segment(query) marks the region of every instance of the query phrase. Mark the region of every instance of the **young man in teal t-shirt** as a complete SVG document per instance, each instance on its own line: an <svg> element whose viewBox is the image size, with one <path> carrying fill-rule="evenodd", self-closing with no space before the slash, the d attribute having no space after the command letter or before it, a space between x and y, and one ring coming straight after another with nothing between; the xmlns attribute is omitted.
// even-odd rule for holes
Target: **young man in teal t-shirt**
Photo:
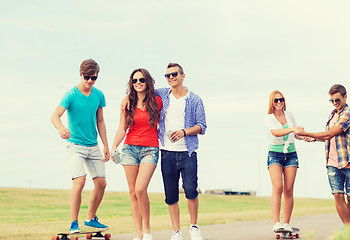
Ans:
<svg viewBox="0 0 350 240"><path fill-rule="evenodd" d="M99 66L94 60L89 59L82 62L80 68L80 74L81 82L65 94L52 116L51 120L53 124L59 132L60 136L67 141L67 149L70 167L73 183L70 199L71 219L70 233L80 232L78 222L78 218L81 202L81 193L85 184L86 177L84 162L94 182L94 188L91 195L86 219L83 226L99 229L108 229L108 226L100 223L96 215L97 210L102 200L106 186L105 173L105 163L110 159L110 154L107 139L106 128L103 116L103 107L106 106L104 94L93 86L98 78ZM68 116L68 129L62 124L61 117L67 109ZM97 137L97 130L104 145L103 155L98 146Z"/></svg>

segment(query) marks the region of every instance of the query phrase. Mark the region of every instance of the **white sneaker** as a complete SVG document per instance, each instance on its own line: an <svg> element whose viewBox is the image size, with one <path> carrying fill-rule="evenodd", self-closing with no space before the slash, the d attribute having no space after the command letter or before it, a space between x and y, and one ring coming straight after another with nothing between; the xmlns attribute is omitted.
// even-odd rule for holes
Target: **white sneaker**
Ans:
<svg viewBox="0 0 350 240"><path fill-rule="evenodd" d="M202 240L202 238L200 232L200 231L197 225L191 225L189 232L190 231L191 240Z"/></svg>
<svg viewBox="0 0 350 240"><path fill-rule="evenodd" d="M283 229L283 227L281 223L279 222L278 222L273 226L272 231L274 232L278 230Z"/></svg>
<svg viewBox="0 0 350 240"><path fill-rule="evenodd" d="M183 237L181 231L176 231L172 236L171 240L183 240Z"/></svg>
<svg viewBox="0 0 350 240"><path fill-rule="evenodd" d="M143 234L143 236L142 240L152 240L152 234L151 233L149 234Z"/></svg>
<svg viewBox="0 0 350 240"><path fill-rule="evenodd" d="M293 230L291 226L290 227L289 223L284 223L283 227L284 229L284 230L288 231L293 232Z"/></svg>

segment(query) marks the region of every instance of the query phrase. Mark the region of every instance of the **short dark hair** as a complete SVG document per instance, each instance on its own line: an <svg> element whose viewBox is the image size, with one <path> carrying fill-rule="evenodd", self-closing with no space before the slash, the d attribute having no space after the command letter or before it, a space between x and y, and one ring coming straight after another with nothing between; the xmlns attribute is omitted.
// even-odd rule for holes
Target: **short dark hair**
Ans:
<svg viewBox="0 0 350 240"><path fill-rule="evenodd" d="M339 84L334 84L329 91L329 94L332 95L338 93L340 93L343 97L347 94L346 89L345 87Z"/></svg>
<svg viewBox="0 0 350 240"><path fill-rule="evenodd" d="M80 73L84 75L85 76L91 76L95 74L98 74L100 69L99 65L92 59L87 59L82 62L80 66Z"/></svg>
<svg viewBox="0 0 350 240"><path fill-rule="evenodd" d="M184 73L184 72L182 67L177 63L169 63L167 67L168 68L174 67L178 67L181 75L182 74Z"/></svg>

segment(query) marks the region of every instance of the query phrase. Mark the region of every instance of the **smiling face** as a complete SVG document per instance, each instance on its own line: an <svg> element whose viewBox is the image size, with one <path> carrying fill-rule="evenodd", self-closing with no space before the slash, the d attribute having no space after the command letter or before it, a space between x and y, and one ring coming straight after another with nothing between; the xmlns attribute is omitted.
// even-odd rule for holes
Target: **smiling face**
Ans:
<svg viewBox="0 0 350 240"><path fill-rule="evenodd" d="M81 73L80 72L81 82L81 83L85 88L90 89L91 89L94 84L95 84L96 80L97 79L93 80L92 81L91 77L97 77L98 73L96 73L92 75L84 75Z"/></svg>
<svg viewBox="0 0 350 240"><path fill-rule="evenodd" d="M183 74L180 73L180 69L177 67L169 67L171 68L167 68L166 73L169 77L169 78L167 77L168 84L172 87L170 88L175 88L179 86L183 86L183 81L185 77L185 76L184 72ZM176 76L174 76L175 74ZM177 72L177 75L176 74Z"/></svg>
<svg viewBox="0 0 350 240"><path fill-rule="evenodd" d="M146 82L146 79L142 72L138 71L133 75L133 76L132 80L136 81L133 85L134 90L138 93L140 93L146 90L147 86L145 80ZM140 81L144 81L143 83Z"/></svg>
<svg viewBox="0 0 350 240"><path fill-rule="evenodd" d="M333 103L334 107L336 108L338 112L343 109L343 108L346 104L347 95L346 95L343 97L341 93L337 92L339 93L337 93L330 95L330 102Z"/></svg>
<svg viewBox="0 0 350 240"><path fill-rule="evenodd" d="M278 93L275 96L273 104L275 110L283 110L285 105L284 99L282 95Z"/></svg>

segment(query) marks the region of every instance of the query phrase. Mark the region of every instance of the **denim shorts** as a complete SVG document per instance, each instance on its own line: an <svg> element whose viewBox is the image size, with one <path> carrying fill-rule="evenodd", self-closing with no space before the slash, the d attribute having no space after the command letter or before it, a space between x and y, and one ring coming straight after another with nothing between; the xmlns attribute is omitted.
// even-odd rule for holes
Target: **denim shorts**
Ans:
<svg viewBox="0 0 350 240"><path fill-rule="evenodd" d="M350 178L350 168L343 169L339 169L335 167L329 166L327 168L327 173L329 182L332 192L332 194L339 193L343 194L346 192L347 195L350 196L350 182L349 184Z"/></svg>
<svg viewBox="0 0 350 240"><path fill-rule="evenodd" d="M182 186L185 192L186 199L193 199L197 198L198 194L197 188L198 186L198 179L197 172L198 168L197 157L197 153L193 152L190 157L187 152L179 152L173 151L161 150L161 170L163 178L164 187L165 193L165 202L169 205L176 204L179 200L179 185L180 173L181 175L183 184Z"/></svg>
<svg viewBox="0 0 350 240"><path fill-rule="evenodd" d="M133 145L124 144L122 151L121 160L121 164L124 165L139 165L142 163L151 163L155 165L157 165L159 156L159 148L157 147L152 147Z"/></svg>
<svg viewBox="0 0 350 240"><path fill-rule="evenodd" d="M297 154L296 152L288 153L283 153L271 151L269 151L267 161L267 165L268 169L271 165L279 165L284 168L289 167L299 167L299 164Z"/></svg>
<svg viewBox="0 0 350 240"><path fill-rule="evenodd" d="M105 177L105 164L102 153L97 145L92 147L88 147L68 142L67 141L67 152L72 179L79 177L85 176L87 175L84 167L84 163L88 170L92 179L96 177Z"/></svg>

